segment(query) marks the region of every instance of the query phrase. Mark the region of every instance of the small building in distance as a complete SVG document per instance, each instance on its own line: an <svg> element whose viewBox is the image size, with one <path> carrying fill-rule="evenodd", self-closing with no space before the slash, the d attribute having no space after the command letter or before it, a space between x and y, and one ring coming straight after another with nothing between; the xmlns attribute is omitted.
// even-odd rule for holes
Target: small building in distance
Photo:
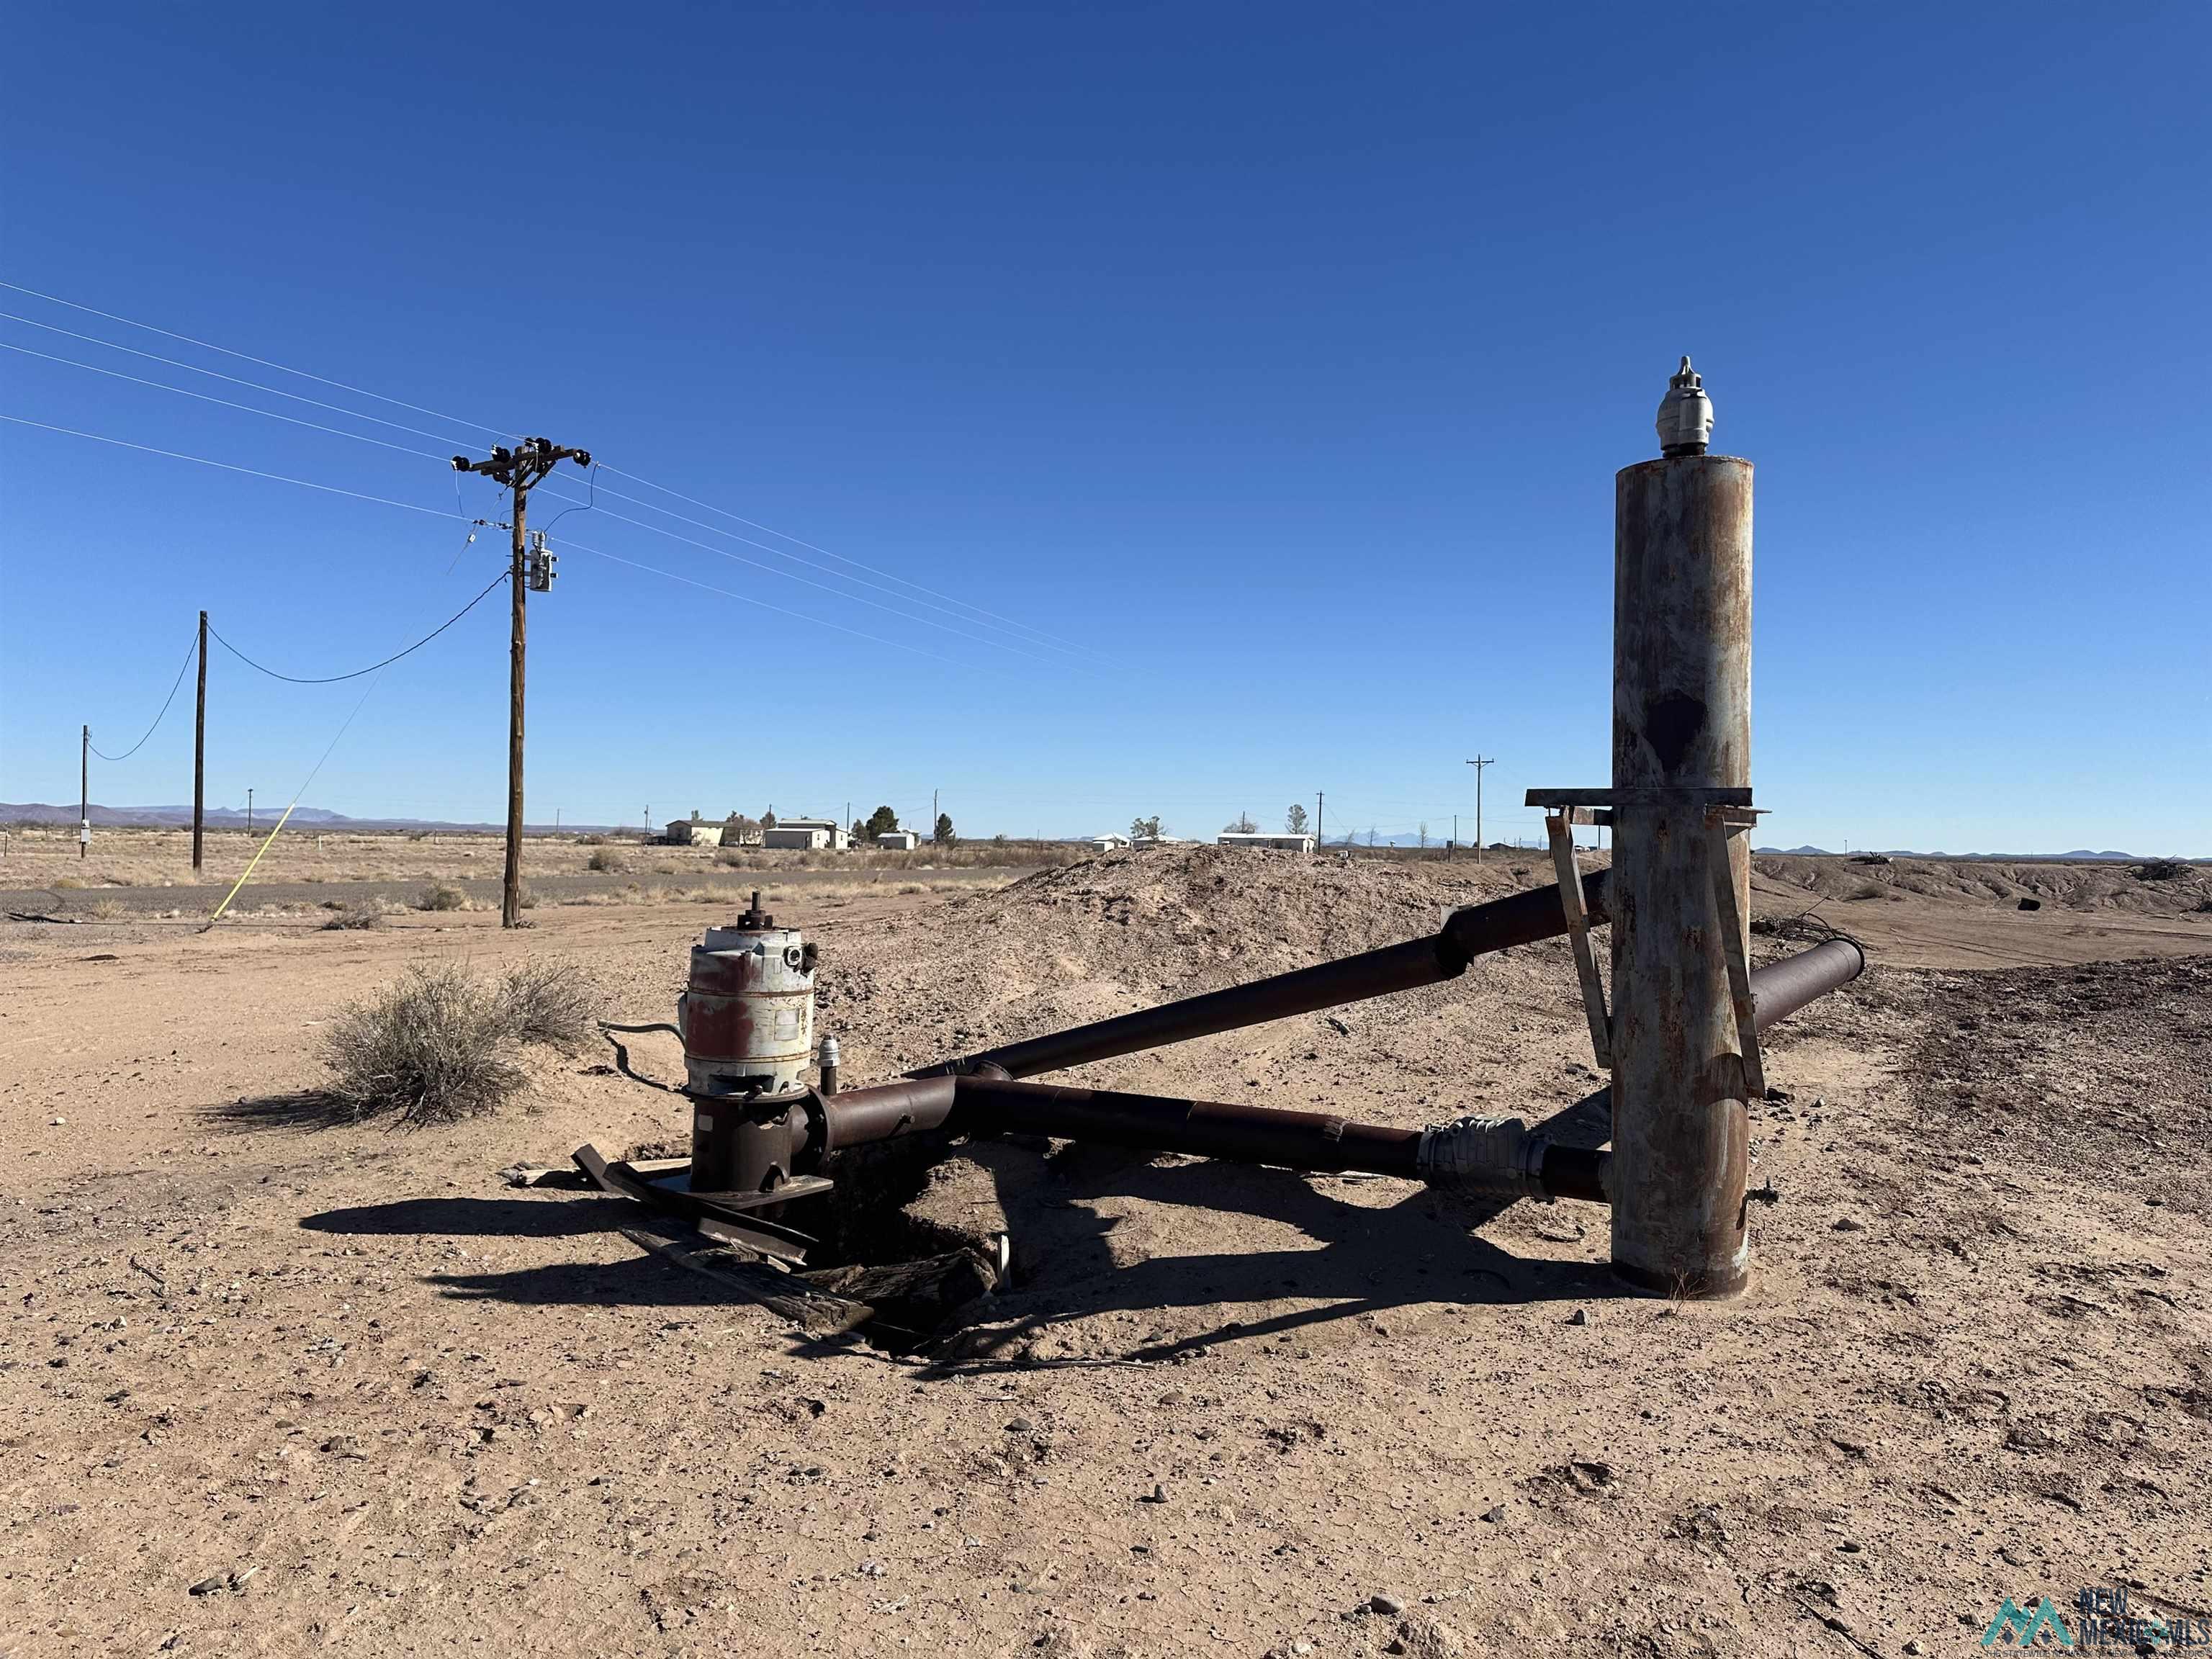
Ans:
<svg viewBox="0 0 2212 1659"><path fill-rule="evenodd" d="M1091 837L1089 844L1093 851L1101 854L1127 848L1132 845L1131 839L1126 836L1110 832Z"/></svg>
<svg viewBox="0 0 2212 1659"><path fill-rule="evenodd" d="M910 851L917 849L921 839L918 832L911 830L900 829L882 832L874 837L877 847L890 849Z"/></svg>
<svg viewBox="0 0 2212 1659"><path fill-rule="evenodd" d="M1273 833L1245 833L1231 831L1220 834L1216 840L1218 847L1284 850L1310 854L1314 850L1315 838L1311 834Z"/></svg>
<svg viewBox="0 0 2212 1659"><path fill-rule="evenodd" d="M845 850L849 845L849 833L833 820L794 817L779 820L775 824L763 828L761 844L767 849Z"/></svg>
<svg viewBox="0 0 2212 1659"><path fill-rule="evenodd" d="M721 822L703 820L695 816L669 822L661 838L664 843L675 846L719 846L722 844L725 826Z"/></svg>

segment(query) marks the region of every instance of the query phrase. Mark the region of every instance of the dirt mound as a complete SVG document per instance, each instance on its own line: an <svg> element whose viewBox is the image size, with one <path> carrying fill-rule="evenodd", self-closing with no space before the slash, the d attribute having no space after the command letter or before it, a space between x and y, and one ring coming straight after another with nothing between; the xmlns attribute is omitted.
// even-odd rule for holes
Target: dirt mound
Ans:
<svg viewBox="0 0 2212 1659"><path fill-rule="evenodd" d="M2177 1169L2202 1171L2212 1119L2212 955L2154 963L2090 963L2071 967L1929 975L1925 1029L1906 1070L1923 1082L1931 1105L1930 1132L1936 1138L1980 1152L1999 1139L2036 1167L2054 1167L2202 1213L2212 1211L2202 1179L2176 1179Z"/></svg>
<svg viewBox="0 0 2212 1659"><path fill-rule="evenodd" d="M1899 859L1879 866L1833 857L1759 856L1753 863L1760 891L1776 899L1799 891L1812 898L1844 902L1903 902L1910 896L2016 908L2021 899L2032 898L2051 908L2164 916L2196 913L2212 904L2212 866L2183 866L2180 873L2166 879L2143 879L2128 865Z"/></svg>
<svg viewBox="0 0 2212 1659"><path fill-rule="evenodd" d="M900 1033L890 1042L905 1065L939 1056L914 1049L912 1015L945 1052L980 1047L1433 933L1445 909L1548 882L1549 866L1534 854L1500 863L1382 861L1195 847L1117 853L1036 873L992 894L957 896L841 944L824 965L823 994L833 1029ZM926 952L914 949L914 932L932 936Z"/></svg>

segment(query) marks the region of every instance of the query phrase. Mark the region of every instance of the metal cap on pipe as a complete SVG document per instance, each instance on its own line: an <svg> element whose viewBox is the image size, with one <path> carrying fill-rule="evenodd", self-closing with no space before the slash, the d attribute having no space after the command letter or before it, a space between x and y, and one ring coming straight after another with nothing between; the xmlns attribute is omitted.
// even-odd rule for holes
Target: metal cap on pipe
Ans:
<svg viewBox="0 0 2212 1659"><path fill-rule="evenodd" d="M1684 356L1658 410L1656 424L1663 458L1705 454L1715 420L1711 402L1703 389L1702 377L1692 369L1690 357Z"/></svg>

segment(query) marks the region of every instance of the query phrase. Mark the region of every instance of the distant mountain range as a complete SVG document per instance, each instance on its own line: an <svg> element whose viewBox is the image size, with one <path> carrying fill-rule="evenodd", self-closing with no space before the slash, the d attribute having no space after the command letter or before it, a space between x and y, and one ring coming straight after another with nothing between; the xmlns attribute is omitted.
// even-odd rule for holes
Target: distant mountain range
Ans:
<svg viewBox="0 0 2212 1659"><path fill-rule="evenodd" d="M324 809L301 806L292 811L294 825L308 824L326 830L375 832L499 833L504 825L398 818L356 818ZM188 828L193 816L190 805L111 807L94 804L89 807L90 822L97 828ZM78 817L76 807L41 803L0 803L0 823L76 825ZM245 808L208 807L203 823L210 828L245 828L248 819ZM560 832L589 833L638 830L638 825L614 826L564 823L558 826ZM283 808L257 805L252 817L254 827L273 826ZM527 825L531 833L551 833L556 825Z"/></svg>
<svg viewBox="0 0 2212 1659"><path fill-rule="evenodd" d="M1942 851L1922 852L1907 849L1855 849L1848 854L1840 854L1809 844L1790 848L1754 848L1759 855L1790 856L1852 857L1872 854L1890 858L2011 862L2138 862L2144 855L2119 851L2077 849L2059 853L1949 853Z"/></svg>

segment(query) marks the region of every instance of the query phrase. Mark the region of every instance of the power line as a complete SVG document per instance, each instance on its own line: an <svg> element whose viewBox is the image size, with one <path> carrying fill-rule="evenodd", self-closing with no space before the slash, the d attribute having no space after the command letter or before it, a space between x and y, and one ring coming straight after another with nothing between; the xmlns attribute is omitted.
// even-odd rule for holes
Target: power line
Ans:
<svg viewBox="0 0 2212 1659"><path fill-rule="evenodd" d="M174 451L164 449L0 412L1 421L191 462L229 471L261 477L435 516L466 520L465 513L428 508L415 504Z"/></svg>
<svg viewBox="0 0 2212 1659"><path fill-rule="evenodd" d="M819 570L844 580L890 594L909 604L919 604L973 625L998 628L1001 631L1019 631L1016 635L1025 644L1043 644L1073 653L1085 652L1091 648L1061 642L1053 636L1024 624L1009 622L986 621L993 613L982 612L981 617L965 615L948 605L936 605L930 600L897 592L895 589L864 578L848 575L817 562L696 519L629 494L615 489L610 486L599 486L604 492L616 498L627 501L684 522L769 553L774 556ZM892 577L907 586L918 588L921 593L930 593L933 591L896 577ZM981 611L981 608L952 599L951 605L964 606L967 610ZM872 568L853 561L839 559L841 562L855 564L861 568ZM799 542L797 538L785 537L800 545L811 547L811 544ZM769 533L779 535L782 533L756 526ZM609 466L606 471L617 471L621 470ZM829 554L830 558L840 558L837 555ZM738 521L750 524L750 520L740 520ZM734 519L738 515L725 514ZM1023 637L1024 634L1036 637ZM1091 654L1103 655L1092 651ZM623 472L624 477L634 477Z"/></svg>
<svg viewBox="0 0 2212 1659"><path fill-rule="evenodd" d="M0 280L0 287L131 326L259 365L443 420L505 435L512 435L501 428L464 419L263 358L200 340L194 337L55 296L19 284Z"/></svg>
<svg viewBox="0 0 2212 1659"><path fill-rule="evenodd" d="M709 511L834 559L971 610L992 619L1038 635L1042 642L1059 642L1044 631L1016 621L881 568L836 552L659 483L611 465L606 470ZM1087 651L1103 658L1109 655L1088 647L1063 647Z"/></svg>
<svg viewBox="0 0 2212 1659"><path fill-rule="evenodd" d="M973 642L1009 651L1034 661L1048 660L1013 644L971 633L894 607L777 568L678 532L605 508L598 508L599 515L613 521L631 525L784 579L831 593L840 599L884 611L905 621L938 629ZM557 499L574 500L564 495Z"/></svg>
<svg viewBox="0 0 2212 1659"><path fill-rule="evenodd" d="M799 538L755 521L642 477L639 475L610 466L605 471L617 472L641 483L731 520L823 556L838 562L880 575L903 586L960 607L964 611L975 613L973 617L962 616L958 611L945 611L958 619L987 627L999 627L1002 631L1013 630L1021 635L1030 636L1033 642L1045 645L1061 651L1087 654L1103 661L1114 660L1109 654L1091 647L1078 645L1063 640L1030 624L1020 623L970 602L961 599L884 569L832 551ZM356 395L365 397L458 424L477 428L482 430L504 434L506 429L489 423L477 422L385 395L368 391L348 383L295 368L275 361L227 348L167 329L56 296L19 284L0 280L0 288L27 295L36 298L127 325L141 329L240 360L332 386ZM143 351L111 341L66 329L10 313L0 312L0 317L89 343L145 358L190 372L205 374L271 395L304 403L354 418L384 425L416 435L433 438L443 442L457 441L448 435L409 426L325 401L284 391L171 358ZM805 563L820 570L823 568L790 554L781 549L769 547L715 526L701 524L696 520L684 520L714 532L797 562ZM632 501L637 504L672 517L685 519L683 515L635 497L624 495L622 499ZM337 428L316 426L313 422L295 422L300 424L337 434L362 438L363 441L378 442L381 441L366 438L362 434L344 433ZM906 599L908 603L921 603L933 610L944 610L941 606L928 605L927 600L914 600L873 583L860 582L863 586L876 586L879 592L891 592L893 598ZM181 395L201 397L205 395L186 392L182 388L167 386L156 382L142 381L138 383L178 392ZM256 410L248 405L233 404L228 406L270 416L272 419L289 420L292 418L276 414L272 411ZM91 365L74 363L72 359L53 358L50 360L89 369L96 373L114 373L95 368ZM624 520L670 536L675 533L635 520ZM762 566L772 574L785 575L789 574L767 566ZM842 594L842 590L831 588L824 590L839 593L843 597L858 599L857 595ZM963 635L983 643L997 643L973 635ZM843 580L858 582L860 579L844 576ZM824 569L824 574L836 575L842 574ZM908 613L893 611L891 614L904 615ZM875 608L890 610L887 606L878 605ZM12 348L27 352L27 348ZM28 355L42 356L46 354L28 353ZM221 403L223 399L209 399ZM610 489L610 495L619 493ZM128 375L117 378L131 379ZM401 449L399 446L386 446ZM927 622L924 618L910 618ZM743 562L752 562L749 561L738 560ZM719 552L722 550L709 549Z"/></svg>
<svg viewBox="0 0 2212 1659"><path fill-rule="evenodd" d="M277 672L246 656L210 625L208 632L227 650L247 665L273 678L295 684L326 684L353 679L375 672L412 653L451 628L509 577L505 569L457 613L418 641L377 663L351 672L323 677L295 677Z"/></svg>
<svg viewBox="0 0 2212 1659"><path fill-rule="evenodd" d="M581 552L745 603L800 621L844 633L869 642L912 653L937 662L960 667L957 659L939 655L901 641L880 637L824 619L793 611L752 597L583 544L570 538L562 543L563 549Z"/></svg>
<svg viewBox="0 0 2212 1659"><path fill-rule="evenodd" d="M139 741L118 755L109 755L94 745L90 750L106 762L115 763L128 759L144 745L159 726L173 700L198 648L197 631L168 695L154 720Z"/></svg>
<svg viewBox="0 0 2212 1659"><path fill-rule="evenodd" d="M337 435L398 453L447 465L449 458L430 452L414 449L369 435L348 431L325 424L296 417L180 387L131 374L25 347L7 341L0 341L0 348L101 375L243 411L332 435ZM848 592L843 589L813 581L774 566L756 561L680 534L675 532L606 509L595 509L595 504L588 499L556 516L554 522L573 511L598 510L608 518L678 540L738 562L744 563L783 579L790 580L830 592L838 597L882 610L907 620L927 626L938 627L976 643L1000 647L1040 661L1046 660L1030 652L1020 650L1018 647L932 621L928 618ZM803 563L811 563L783 551L699 521L685 519L685 522L696 523L711 533L726 536L772 554ZM908 605L921 604L934 610L945 611L945 607L930 605L928 601L914 599L893 592L893 597L900 599ZM623 500L633 500L636 498L610 489L606 493L621 495ZM877 584L863 582L864 586L877 586L880 592L893 592ZM574 499L549 489L558 499L571 501ZM639 502L651 510L666 512L647 502ZM815 565L833 576L839 574ZM254 386L256 390L273 391L272 388ZM253 386L252 382L239 381L235 383ZM946 611L945 614L957 617L957 613ZM190 365L178 364L177 367L190 368ZM292 395L276 392L275 395L288 396ZM319 403L319 407L337 407ZM856 580L860 579L846 577L842 580ZM6 317L10 313L0 313L0 317ZM962 621L973 620L966 617L957 617ZM218 376L228 380L234 377ZM669 514L682 519L682 514ZM314 404L319 400L305 400ZM163 362L171 362L167 359L157 359ZM82 339L89 337L76 336Z"/></svg>
<svg viewBox="0 0 2212 1659"><path fill-rule="evenodd" d="M167 392L408 454L443 463L447 458L370 436L173 386L24 347L10 342L0 341L0 348L102 375Z"/></svg>

